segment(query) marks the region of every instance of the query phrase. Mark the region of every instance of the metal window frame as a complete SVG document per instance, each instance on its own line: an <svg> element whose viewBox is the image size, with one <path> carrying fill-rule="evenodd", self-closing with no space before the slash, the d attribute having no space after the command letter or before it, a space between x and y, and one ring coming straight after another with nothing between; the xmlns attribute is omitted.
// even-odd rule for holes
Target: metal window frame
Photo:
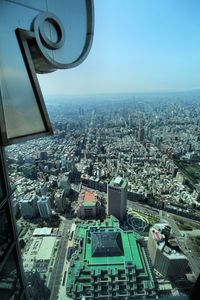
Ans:
<svg viewBox="0 0 200 300"><path fill-rule="evenodd" d="M28 43L35 38L35 34L33 32L22 29L16 28L16 34L19 45L24 61L27 72L35 97L45 129L45 131L10 138L7 136L6 123L4 113L2 97L1 88L0 86L0 129L1 133L0 144L1 146L5 146L17 143L26 141L34 138L38 138L51 135L53 134L53 131L44 100L36 73L34 65ZM60 69L66 69L75 67L82 63L85 59L90 51L93 39L94 31L94 0L85 0L87 11L87 31L86 35L85 42L82 52L78 58L73 62L69 64L56 64L51 62L47 62L53 67L53 70Z"/></svg>
<svg viewBox="0 0 200 300"><path fill-rule="evenodd" d="M42 94L36 74L33 63L30 51L28 45L28 40L34 37L34 35L28 31L20 29L16 29L16 33L17 37L24 61L25 65L35 97L40 113L45 129L45 131L16 137L12 138L8 138L7 134L6 125L3 107L3 103L2 99L1 90L0 91L0 116L1 138L0 142L2 146L5 146L17 143L26 141L33 138L37 138L42 137L53 134L53 130L51 124L46 108Z"/></svg>

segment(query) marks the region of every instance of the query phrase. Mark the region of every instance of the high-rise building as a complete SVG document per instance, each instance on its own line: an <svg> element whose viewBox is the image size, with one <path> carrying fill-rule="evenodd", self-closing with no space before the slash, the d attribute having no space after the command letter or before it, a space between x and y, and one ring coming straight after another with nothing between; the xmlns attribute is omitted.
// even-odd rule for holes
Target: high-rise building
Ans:
<svg viewBox="0 0 200 300"><path fill-rule="evenodd" d="M141 128L139 128L138 133L138 140L141 142L144 140L145 132L143 127Z"/></svg>
<svg viewBox="0 0 200 300"><path fill-rule="evenodd" d="M60 213L64 213L66 211L67 203L66 197L64 197L64 190L62 189L57 189L54 195L54 204L55 202L56 211Z"/></svg>
<svg viewBox="0 0 200 300"><path fill-rule="evenodd" d="M38 212L37 200L38 198L34 192L33 192L25 195L23 199L20 200L20 209L21 215L25 218L32 218L37 216Z"/></svg>
<svg viewBox="0 0 200 300"><path fill-rule="evenodd" d="M48 158L48 156L47 151L41 151L40 154L40 159L43 160L47 160Z"/></svg>
<svg viewBox="0 0 200 300"><path fill-rule="evenodd" d="M119 176L115 177L117 178L112 178L109 184L108 185L108 204L107 211L108 215L112 215L119 219L121 221L123 221L126 213L127 203L127 189L128 183L126 180Z"/></svg>
<svg viewBox="0 0 200 300"><path fill-rule="evenodd" d="M184 276L188 265L188 261L185 255L178 251L170 247L169 241L167 244L169 233L167 226L169 225L164 224L156 224L150 228L149 236L148 241L148 249L152 264L156 270L162 274L166 278L175 278Z"/></svg>
<svg viewBox="0 0 200 300"><path fill-rule="evenodd" d="M42 196L38 201L38 203L37 201L39 211L41 218L47 219L51 217L52 215L51 207L50 202L50 198L45 196Z"/></svg>
<svg viewBox="0 0 200 300"><path fill-rule="evenodd" d="M71 189L71 185L69 179L69 177L64 175L63 175L58 179L57 184L59 189L60 188L64 190L64 194L65 198L67 195L68 197Z"/></svg>

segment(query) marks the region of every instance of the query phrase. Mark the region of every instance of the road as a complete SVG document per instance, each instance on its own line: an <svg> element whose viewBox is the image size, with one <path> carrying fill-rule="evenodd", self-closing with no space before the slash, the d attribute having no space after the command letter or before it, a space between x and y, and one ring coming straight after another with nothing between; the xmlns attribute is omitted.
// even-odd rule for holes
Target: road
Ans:
<svg viewBox="0 0 200 300"><path fill-rule="evenodd" d="M61 225L60 232L61 236L60 245L57 255L56 260L48 286L49 287L51 291L51 295L50 300L54 300L57 299L58 294L62 279L62 275L63 267L65 261L66 255L67 243L68 237L67 239L68 229L69 231L72 223L72 220L64 219L66 220L63 220Z"/></svg>
<svg viewBox="0 0 200 300"><path fill-rule="evenodd" d="M146 214L154 216L159 214L159 210L145 205L144 204L140 204L140 203L127 200L127 207L130 208L128 207L132 208L137 211L142 213L146 213Z"/></svg>
<svg viewBox="0 0 200 300"><path fill-rule="evenodd" d="M88 131L86 139L86 152L88 150L90 142L91 134L91 132L93 128L94 113L94 111L92 111L92 113L90 123L88 129Z"/></svg>

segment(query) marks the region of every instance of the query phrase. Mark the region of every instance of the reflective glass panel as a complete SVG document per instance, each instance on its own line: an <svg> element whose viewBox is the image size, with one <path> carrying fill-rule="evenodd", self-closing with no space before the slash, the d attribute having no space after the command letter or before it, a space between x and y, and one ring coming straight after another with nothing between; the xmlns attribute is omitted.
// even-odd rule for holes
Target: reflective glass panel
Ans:
<svg viewBox="0 0 200 300"><path fill-rule="evenodd" d="M20 299L21 289L20 281L19 278L19 274L17 268L16 256L14 252L9 256L9 257L3 268L0 273L0 296L1 300L14 299Z"/></svg>
<svg viewBox="0 0 200 300"><path fill-rule="evenodd" d="M0 200L2 200L3 196L3 189L1 179L0 181Z"/></svg>
<svg viewBox="0 0 200 300"><path fill-rule="evenodd" d="M33 4L29 1L17 0L19 1L0 1L0 28L1 44L3 45L0 49L0 98L2 114L0 119L2 132L4 133L3 140L4 145L13 143L13 139L24 137L28 138L33 135L49 132L52 132L35 71L39 73L46 73L61 69L70 68L79 64L84 60L90 49L93 33L93 10L92 1L85 1L81 0L71 1L62 0L62 1L49 0L45 1L37 1Z"/></svg>
<svg viewBox="0 0 200 300"><path fill-rule="evenodd" d="M11 221L9 215L8 204L6 203L0 210L0 262L1 262L6 253L8 249L11 244L12 240L12 232L11 225L10 227Z"/></svg>
<svg viewBox="0 0 200 300"><path fill-rule="evenodd" d="M21 9L20 11L20 6L9 3L0 2L0 34L3 47L0 47L0 96L3 106L3 110L5 122L5 129L8 140L9 139L32 134L35 134L46 131L39 107L37 103L34 88L33 80L31 81L30 73L28 74L15 32L17 25L18 16L26 12Z"/></svg>
<svg viewBox="0 0 200 300"><path fill-rule="evenodd" d="M0 161L0 203L2 201L5 196L4 186L3 175L3 171L2 173L3 167L2 169L1 158Z"/></svg>

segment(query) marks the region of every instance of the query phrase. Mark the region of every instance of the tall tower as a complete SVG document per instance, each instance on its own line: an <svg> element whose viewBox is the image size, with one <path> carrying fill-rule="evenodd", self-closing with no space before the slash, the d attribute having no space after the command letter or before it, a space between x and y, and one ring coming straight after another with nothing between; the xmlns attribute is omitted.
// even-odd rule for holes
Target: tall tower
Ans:
<svg viewBox="0 0 200 300"><path fill-rule="evenodd" d="M112 215L119 219L121 221L123 221L126 213L127 203L127 190L128 182L121 177L119 176L115 177L117 178L112 178L109 184L108 185L108 204L107 211L108 215Z"/></svg>
<svg viewBox="0 0 200 300"><path fill-rule="evenodd" d="M41 218L46 218L46 219L51 217L52 215L51 207L50 205L50 201L49 197L42 196L38 201L38 203L37 201L39 211Z"/></svg>

